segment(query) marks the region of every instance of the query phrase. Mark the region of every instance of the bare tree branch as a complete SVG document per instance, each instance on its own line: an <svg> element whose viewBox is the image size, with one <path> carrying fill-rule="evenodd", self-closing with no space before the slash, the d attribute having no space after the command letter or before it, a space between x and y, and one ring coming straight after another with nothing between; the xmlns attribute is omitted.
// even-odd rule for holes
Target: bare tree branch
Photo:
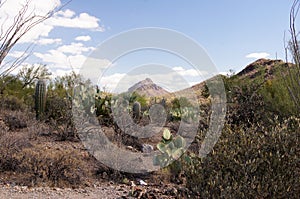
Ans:
<svg viewBox="0 0 300 199"><path fill-rule="evenodd" d="M299 38L298 40L299 33L296 29L296 20L298 13L300 9L300 0L294 0L290 13L290 26L289 24L291 38L289 39L287 47L285 44L285 48L286 64L288 73L287 75L283 74L281 74L285 76L285 81L287 85L287 88L292 99L299 113L300 109L300 59ZM295 66L294 68L289 67L288 60L288 50L292 56L292 60Z"/></svg>
<svg viewBox="0 0 300 199"><path fill-rule="evenodd" d="M6 58L8 54L12 49L20 40L26 34L33 28L39 24L40 24L52 16L56 12L61 9L71 1L69 1L65 4L61 6L57 5L45 14L35 14L36 9L30 10L29 7L32 4L31 0L26 0L25 3L14 17L12 21L6 29L5 27L9 22L9 16L6 17L1 25L0 34L0 78L6 76L10 73L25 60L29 56L24 56L29 54L27 52L32 46L32 44L24 51L23 56L16 59L11 65L7 64L3 64L4 59ZM3 6L8 0L0 1L0 10Z"/></svg>

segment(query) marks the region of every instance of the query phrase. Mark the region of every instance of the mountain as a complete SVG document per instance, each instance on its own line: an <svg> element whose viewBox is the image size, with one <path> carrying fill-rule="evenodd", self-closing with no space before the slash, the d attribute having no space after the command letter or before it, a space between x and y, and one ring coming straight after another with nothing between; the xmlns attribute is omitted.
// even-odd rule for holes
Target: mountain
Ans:
<svg viewBox="0 0 300 199"><path fill-rule="evenodd" d="M228 88L228 86L233 87L240 87L248 85L248 86L252 87L256 85L262 85L262 91L265 87L264 86L269 79L268 84L272 83L272 87L276 90L276 85L284 86L285 82L282 75L287 75L287 67L289 67L291 71L294 71L295 69L294 65L290 63L287 63L281 60L263 59L258 59L248 65L242 70L236 74L230 77L219 75L220 78L223 78L224 86ZM188 88L172 93L171 92L172 96L179 95L185 96L190 99L193 95L196 96L200 103L208 101L202 94L205 88L206 82L213 80L216 77L212 77L212 78L194 85ZM284 89L279 92L285 92ZM290 94L286 93L284 94L288 96ZM262 95L266 95L264 92ZM267 86L270 87L270 85Z"/></svg>
<svg viewBox="0 0 300 199"><path fill-rule="evenodd" d="M254 87L257 85L261 85L262 95L268 95L268 91L264 91L264 89L270 89L270 87L275 90L280 87L284 87L285 81L282 75L287 75L287 68L289 67L291 71L294 71L295 69L294 65L290 63L286 63L282 60L262 59L258 59L248 65L242 70L236 74L230 77L219 75L218 74L218 78L223 78L225 88L234 87L240 87L247 86ZM173 98L182 96L192 100L195 95L200 103L205 103L210 100L202 94L207 92L205 86L207 81L213 81L217 76L207 80L194 85L185 89L170 93L154 83L150 78L146 78L146 79L137 83L128 89L128 92L132 92L135 91L140 94L147 96L147 97L162 96L171 101ZM289 94L285 91L285 87L277 91L284 92L278 98L284 95L288 96Z"/></svg>
<svg viewBox="0 0 300 199"><path fill-rule="evenodd" d="M148 97L162 96L167 95L170 93L161 87L155 84L150 78L146 78L146 79L139 82L135 84L131 87L128 90L129 93L136 92L141 95L144 95Z"/></svg>
<svg viewBox="0 0 300 199"><path fill-rule="evenodd" d="M280 66L284 65L286 63L281 60L275 60L267 59L261 58L263 59L259 59L248 65L241 71L235 76L238 76L240 78L248 78L252 79L257 77L261 75L264 75L265 78L272 78L273 73L274 75L274 70L275 70Z"/></svg>

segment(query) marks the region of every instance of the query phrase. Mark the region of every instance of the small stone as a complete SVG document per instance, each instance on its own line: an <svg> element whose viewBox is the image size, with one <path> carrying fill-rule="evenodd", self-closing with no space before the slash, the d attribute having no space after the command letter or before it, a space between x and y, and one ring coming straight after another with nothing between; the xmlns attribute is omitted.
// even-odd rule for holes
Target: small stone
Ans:
<svg viewBox="0 0 300 199"><path fill-rule="evenodd" d="M143 153L151 153L153 150L153 146L148 144L144 144L143 143L142 148Z"/></svg>
<svg viewBox="0 0 300 199"><path fill-rule="evenodd" d="M108 179L108 174L105 172L103 172L102 175L103 179Z"/></svg>
<svg viewBox="0 0 300 199"><path fill-rule="evenodd" d="M145 181L141 180L139 180L139 184L143 186L147 186L147 183Z"/></svg>

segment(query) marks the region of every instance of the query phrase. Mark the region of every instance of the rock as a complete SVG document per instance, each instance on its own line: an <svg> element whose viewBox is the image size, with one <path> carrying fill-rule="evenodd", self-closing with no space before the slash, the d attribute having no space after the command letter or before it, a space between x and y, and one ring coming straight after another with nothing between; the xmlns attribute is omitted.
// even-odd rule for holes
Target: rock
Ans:
<svg viewBox="0 0 300 199"><path fill-rule="evenodd" d="M143 186L147 186L148 185L145 181L141 180L139 180L139 184Z"/></svg>
<svg viewBox="0 0 300 199"><path fill-rule="evenodd" d="M144 153L151 153L154 149L152 145L147 144L143 144L142 147L143 154Z"/></svg>
<svg viewBox="0 0 300 199"><path fill-rule="evenodd" d="M102 173L102 178L104 179L108 179L108 174L105 172Z"/></svg>

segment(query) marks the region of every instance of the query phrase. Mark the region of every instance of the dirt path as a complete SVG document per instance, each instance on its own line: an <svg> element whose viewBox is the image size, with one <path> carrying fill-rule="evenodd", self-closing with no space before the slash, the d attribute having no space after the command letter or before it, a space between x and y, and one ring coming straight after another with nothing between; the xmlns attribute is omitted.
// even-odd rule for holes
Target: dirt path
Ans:
<svg viewBox="0 0 300 199"><path fill-rule="evenodd" d="M107 186L98 187L81 189L69 189L51 188L47 187L29 188L25 186L16 186L4 185L0 185L0 199L62 199L60 198L67 199L82 199L80 198L89 199L100 199L98 198L105 199L125 198L129 198L128 193L129 188L124 185L117 185L107 184Z"/></svg>
<svg viewBox="0 0 300 199"><path fill-rule="evenodd" d="M157 186L152 185L150 186L138 186L132 187L128 185L120 184L115 184L112 182L105 184L104 182L100 185L93 187L87 187L83 189L60 188L40 187L31 188L24 186L15 186L0 184L0 199L83 199L122 199L145 198L158 198L162 199L181 198L196 198L191 196L185 188L181 188L172 186L171 184L167 185ZM129 192L133 191L133 193Z"/></svg>

